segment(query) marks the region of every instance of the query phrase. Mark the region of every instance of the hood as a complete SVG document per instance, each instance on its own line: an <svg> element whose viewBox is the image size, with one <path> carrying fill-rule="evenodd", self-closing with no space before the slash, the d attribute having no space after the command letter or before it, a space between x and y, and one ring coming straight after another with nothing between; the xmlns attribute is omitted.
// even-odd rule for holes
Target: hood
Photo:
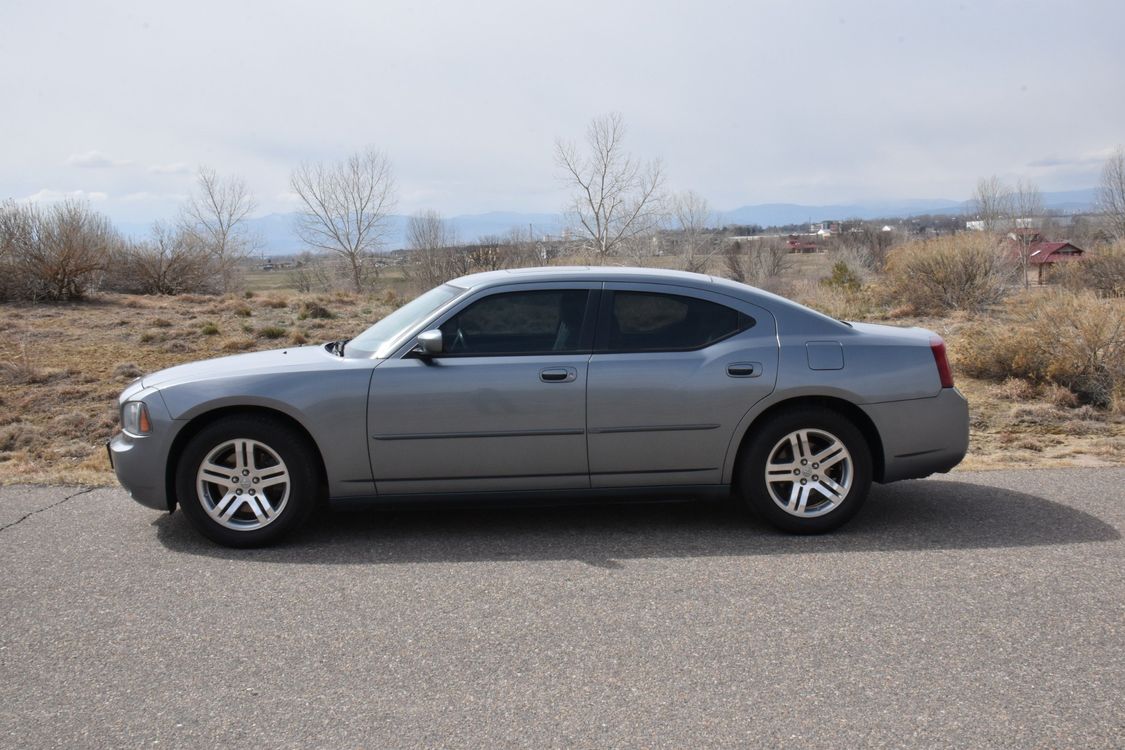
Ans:
<svg viewBox="0 0 1125 750"><path fill-rule="evenodd" d="M340 362L341 358L326 351L322 345L313 345L235 355L183 364L145 375L141 379L144 388L165 386L175 382L196 381L283 370L293 368L304 368L327 365L333 361Z"/></svg>

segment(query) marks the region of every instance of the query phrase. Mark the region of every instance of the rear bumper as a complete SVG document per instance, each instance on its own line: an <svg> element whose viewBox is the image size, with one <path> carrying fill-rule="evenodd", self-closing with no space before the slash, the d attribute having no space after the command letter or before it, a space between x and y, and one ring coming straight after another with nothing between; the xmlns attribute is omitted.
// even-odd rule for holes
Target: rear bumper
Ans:
<svg viewBox="0 0 1125 750"><path fill-rule="evenodd" d="M860 407L872 420L879 433L883 446L883 472L877 481L886 482L929 476L934 473L948 472L962 461L968 450L969 438L969 418L968 403L956 388L945 388L936 397L865 405Z"/></svg>

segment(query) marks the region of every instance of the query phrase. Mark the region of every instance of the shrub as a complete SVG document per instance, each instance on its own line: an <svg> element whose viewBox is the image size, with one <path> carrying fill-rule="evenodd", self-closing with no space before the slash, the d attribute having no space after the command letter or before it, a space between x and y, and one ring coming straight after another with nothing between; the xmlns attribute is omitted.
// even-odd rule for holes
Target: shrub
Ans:
<svg viewBox="0 0 1125 750"><path fill-rule="evenodd" d="M991 322L964 333L953 351L957 366L970 375L1000 381L1013 376L1042 384L1052 383L1067 388L1082 402L1102 407L1122 406L1125 395L1125 301L1116 299L1102 300L1090 292L1078 293L1059 290L1036 295L1017 311L1013 322ZM1051 398L1057 403L1062 400L1056 395Z"/></svg>
<svg viewBox="0 0 1125 750"><path fill-rule="evenodd" d="M211 322L207 322L200 329L202 334L206 336L211 336L219 334L219 329L215 323Z"/></svg>
<svg viewBox="0 0 1125 750"><path fill-rule="evenodd" d="M223 341L219 348L221 351L229 353L244 351L252 347L254 343L252 340L246 339L230 339Z"/></svg>
<svg viewBox="0 0 1125 750"><path fill-rule="evenodd" d="M856 293L862 288L862 281L860 277L844 260L839 260L833 266L832 271L830 276L822 279L820 283L827 287L840 290L847 293Z"/></svg>
<svg viewBox="0 0 1125 750"><path fill-rule="evenodd" d="M105 285L108 289L129 293L171 295L190 293L205 293L215 291L215 268L207 248L191 233L158 223L153 225L149 238L141 242L124 243L112 254Z"/></svg>
<svg viewBox="0 0 1125 750"><path fill-rule="evenodd" d="M121 241L105 217L93 211L83 202L68 200L43 209L9 202L0 207L0 295L7 298L50 301L82 299L98 281L106 267L111 252Z"/></svg>
<svg viewBox="0 0 1125 750"><path fill-rule="evenodd" d="M982 233L965 234L909 243L894 250L890 256L887 267L891 294L904 303L909 303L921 313L941 313L953 310L978 311L1002 300L1014 278L1015 265L993 238Z"/></svg>
<svg viewBox="0 0 1125 750"><path fill-rule="evenodd" d="M309 318L318 319L331 319L336 317L329 309L314 301L308 300L300 304L298 315L298 320L304 320Z"/></svg>
<svg viewBox="0 0 1125 750"><path fill-rule="evenodd" d="M112 376L119 380L132 380L143 375L141 368L136 363L122 363L117 365L113 371Z"/></svg>
<svg viewBox="0 0 1125 750"><path fill-rule="evenodd" d="M1054 276L1066 287L1073 290L1089 289L1104 297L1125 297L1125 240L1090 252L1079 261L1064 264Z"/></svg>
<svg viewBox="0 0 1125 750"><path fill-rule="evenodd" d="M257 335L262 338L271 339L279 339L286 335L287 331L285 328L277 326L267 326L258 330Z"/></svg>

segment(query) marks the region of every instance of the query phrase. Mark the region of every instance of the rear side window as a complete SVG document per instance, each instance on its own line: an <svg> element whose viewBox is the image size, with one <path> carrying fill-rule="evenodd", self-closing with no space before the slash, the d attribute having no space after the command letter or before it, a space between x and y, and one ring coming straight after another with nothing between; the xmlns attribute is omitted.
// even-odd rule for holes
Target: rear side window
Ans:
<svg viewBox="0 0 1125 750"><path fill-rule="evenodd" d="M699 349L752 327L755 321L749 316L723 305L692 297L657 293L618 291L613 293L607 324L603 349L611 351L635 352L652 351L681 351Z"/></svg>
<svg viewBox="0 0 1125 750"><path fill-rule="evenodd" d="M475 302L442 325L443 349L447 354L472 356L491 355L513 355L575 352L582 348L580 338L588 295L587 290L550 290L495 294Z"/></svg>

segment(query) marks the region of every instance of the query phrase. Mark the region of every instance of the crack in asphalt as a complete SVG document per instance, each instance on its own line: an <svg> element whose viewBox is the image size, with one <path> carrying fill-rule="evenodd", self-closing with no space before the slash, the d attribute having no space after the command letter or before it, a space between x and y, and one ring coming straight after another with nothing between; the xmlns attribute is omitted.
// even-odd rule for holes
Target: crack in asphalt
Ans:
<svg viewBox="0 0 1125 750"><path fill-rule="evenodd" d="M78 496L89 493L95 490L95 487L89 487L67 496L55 502L41 508L31 511L14 521L10 523L0 526L0 533L19 524L32 516L54 508Z"/></svg>

